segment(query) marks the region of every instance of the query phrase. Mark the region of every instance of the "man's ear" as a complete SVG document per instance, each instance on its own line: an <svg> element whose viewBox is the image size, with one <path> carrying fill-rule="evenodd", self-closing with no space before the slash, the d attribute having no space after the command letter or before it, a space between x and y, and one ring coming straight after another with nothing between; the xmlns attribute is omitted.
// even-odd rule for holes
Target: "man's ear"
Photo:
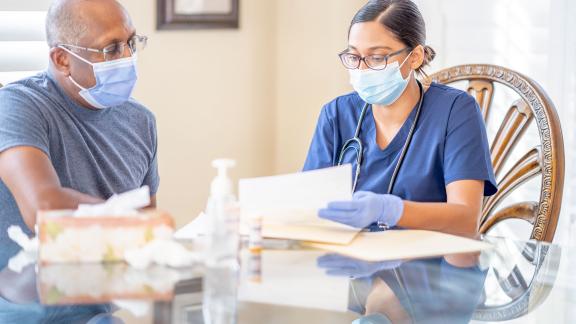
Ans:
<svg viewBox="0 0 576 324"><path fill-rule="evenodd" d="M50 49L50 59L52 63L56 70L66 75L70 75L69 68L69 56L67 52L61 48L57 47L53 47L55 48Z"/></svg>

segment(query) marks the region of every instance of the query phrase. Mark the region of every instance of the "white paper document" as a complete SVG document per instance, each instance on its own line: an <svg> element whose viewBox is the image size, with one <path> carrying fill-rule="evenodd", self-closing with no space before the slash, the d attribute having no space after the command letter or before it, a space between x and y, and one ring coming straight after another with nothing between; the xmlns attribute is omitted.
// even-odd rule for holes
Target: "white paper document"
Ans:
<svg viewBox="0 0 576 324"><path fill-rule="evenodd" d="M200 236L207 235L209 231L210 221L207 215L202 211L196 218L176 231L173 236L174 238L179 240L194 239L198 238Z"/></svg>
<svg viewBox="0 0 576 324"><path fill-rule="evenodd" d="M308 246L328 251L371 262L384 261L413 259L435 257L453 254L457 254L477 252L492 248L491 244L484 242L438 232L419 230L391 230L380 232L364 232L357 236L351 244L345 246L341 245L329 244L307 243Z"/></svg>
<svg viewBox="0 0 576 324"><path fill-rule="evenodd" d="M352 173L351 164L318 170L277 176L239 180L239 198L242 211L242 223L246 225L251 217L261 217L263 224L263 237L278 238L341 244L348 244L360 230L344 225L318 218L318 210L326 207L330 201L352 200Z"/></svg>

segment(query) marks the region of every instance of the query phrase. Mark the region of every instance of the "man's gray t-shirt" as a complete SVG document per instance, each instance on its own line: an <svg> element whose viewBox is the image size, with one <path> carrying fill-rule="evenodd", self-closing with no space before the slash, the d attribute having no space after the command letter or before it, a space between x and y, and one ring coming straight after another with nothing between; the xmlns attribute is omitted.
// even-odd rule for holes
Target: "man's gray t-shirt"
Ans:
<svg viewBox="0 0 576 324"><path fill-rule="evenodd" d="M0 89L0 153L17 146L31 146L39 149L48 155L63 187L74 189L80 192L105 199L116 193L120 193L148 185L153 196L156 192L159 184L157 165L157 138L154 114L133 99L122 105L101 110L89 110L77 104L67 96L47 71L37 75L8 85ZM6 230L12 224L19 225L28 233L14 198L0 178L0 243L7 239Z"/></svg>

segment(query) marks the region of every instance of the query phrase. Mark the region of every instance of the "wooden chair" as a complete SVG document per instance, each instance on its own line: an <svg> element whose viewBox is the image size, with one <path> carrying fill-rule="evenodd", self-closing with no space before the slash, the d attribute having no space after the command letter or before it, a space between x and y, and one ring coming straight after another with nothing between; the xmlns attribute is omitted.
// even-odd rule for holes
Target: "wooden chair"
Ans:
<svg viewBox="0 0 576 324"><path fill-rule="evenodd" d="M485 121L487 121L492 109L500 109L505 107L492 107L495 84L503 85L515 91L519 98L509 108L491 145L491 157L495 173L499 181L499 192L493 196L485 199L479 227L480 233L485 233L498 223L506 219L516 218L530 222L533 226L530 239L551 242L556 229L562 201L564 177L564 144L559 119L553 103L542 88L533 80L519 73L500 66L479 64L472 64L448 68L430 76L432 81L444 84L448 84L461 81L467 81L467 90L478 102ZM535 119L541 143L530 150L501 177L503 166L533 120ZM536 201L526 201L497 209L505 198L520 186L537 175L542 175L540 198Z"/></svg>

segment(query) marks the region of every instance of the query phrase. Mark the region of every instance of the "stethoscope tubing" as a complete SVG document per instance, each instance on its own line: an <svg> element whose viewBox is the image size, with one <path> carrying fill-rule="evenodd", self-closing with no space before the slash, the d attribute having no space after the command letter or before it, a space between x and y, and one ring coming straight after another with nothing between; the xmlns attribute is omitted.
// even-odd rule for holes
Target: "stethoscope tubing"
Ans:
<svg viewBox="0 0 576 324"><path fill-rule="evenodd" d="M342 165L345 152L351 149L355 149L357 158L356 161L356 169L352 191L355 193L363 160L363 145L361 139L359 138L361 127L368 109L372 105L365 103L361 112L354 136L345 142L340 152L339 156L338 165ZM388 188L387 193L392 194L397 177L413 138L416 127L420 117L424 96L424 88L420 81L416 80L420 91L420 97L415 117L410 129L408 136L405 142L400 155L393 172ZM356 143L357 147L353 146L352 143Z"/></svg>

